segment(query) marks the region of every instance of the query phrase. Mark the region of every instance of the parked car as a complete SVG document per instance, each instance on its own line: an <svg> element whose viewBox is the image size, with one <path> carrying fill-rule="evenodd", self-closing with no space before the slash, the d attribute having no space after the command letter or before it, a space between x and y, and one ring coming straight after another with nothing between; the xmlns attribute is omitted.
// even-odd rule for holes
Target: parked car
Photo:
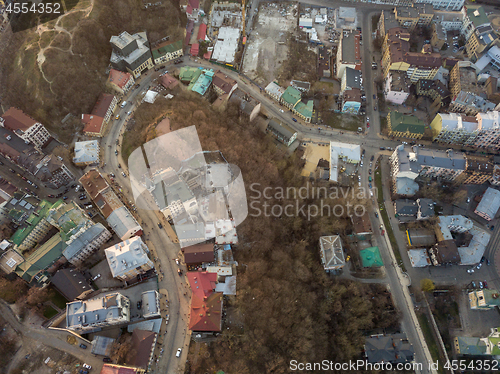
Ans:
<svg viewBox="0 0 500 374"><path fill-rule="evenodd" d="M163 227L161 223L159 221L158 224L157 223L159 229L162 229Z"/></svg>
<svg viewBox="0 0 500 374"><path fill-rule="evenodd" d="M67 200L69 198L67 196L63 196L63 200Z"/></svg>
<svg viewBox="0 0 500 374"><path fill-rule="evenodd" d="M83 366L83 368L90 370L93 368L89 365L85 363L81 366Z"/></svg>
<svg viewBox="0 0 500 374"><path fill-rule="evenodd" d="M369 169L369 174L372 174L372 169Z"/></svg>
<svg viewBox="0 0 500 374"><path fill-rule="evenodd" d="M387 148L383 147L380 147L380 150L385 150Z"/></svg>
<svg viewBox="0 0 500 374"><path fill-rule="evenodd" d="M122 172L123 177L127 177L126 173L124 172Z"/></svg>
<svg viewBox="0 0 500 374"><path fill-rule="evenodd" d="M54 198L55 196L51 194L47 196L50 198Z"/></svg>
<svg viewBox="0 0 500 374"><path fill-rule="evenodd" d="M483 281L479 281L479 288L482 289L484 288L484 286L482 282Z"/></svg>
<svg viewBox="0 0 500 374"><path fill-rule="evenodd" d="M378 218L379 217L378 212L375 212L375 217Z"/></svg>
<svg viewBox="0 0 500 374"><path fill-rule="evenodd" d="M487 289L488 287L488 285L486 281L483 281L484 288Z"/></svg>
<svg viewBox="0 0 500 374"><path fill-rule="evenodd" d="M15 171L11 168L8 169L13 173L15 173Z"/></svg>
<svg viewBox="0 0 500 374"><path fill-rule="evenodd" d="M373 94L373 99L376 100L376 94Z"/></svg>
<svg viewBox="0 0 500 374"><path fill-rule="evenodd" d="M118 164L118 168L122 168L121 164Z"/></svg>
<svg viewBox="0 0 500 374"><path fill-rule="evenodd" d="M468 269L467 271L469 274L474 273L474 268L470 268L472 269Z"/></svg>
<svg viewBox="0 0 500 374"><path fill-rule="evenodd" d="M178 258L176 258L175 261L178 266L180 263Z"/></svg>
<svg viewBox="0 0 500 374"><path fill-rule="evenodd" d="M473 280L471 283L472 288L477 288L476 284Z"/></svg>
<svg viewBox="0 0 500 374"><path fill-rule="evenodd" d="M113 178L115 178L115 174L113 173L108 174Z"/></svg>
<svg viewBox="0 0 500 374"><path fill-rule="evenodd" d="M179 358L181 354L182 350L182 348L178 348L176 353L176 357Z"/></svg>
<svg viewBox="0 0 500 374"><path fill-rule="evenodd" d="M100 278L101 276L101 274L98 274L92 278L92 281L94 281Z"/></svg>
<svg viewBox="0 0 500 374"><path fill-rule="evenodd" d="M112 362L111 358L107 357L104 357L103 360L103 362L109 363Z"/></svg>
<svg viewBox="0 0 500 374"><path fill-rule="evenodd" d="M373 161L374 159L374 155L372 155L370 159L370 161Z"/></svg>
<svg viewBox="0 0 500 374"><path fill-rule="evenodd" d="M475 267L479 270L481 268L482 264L483 263L480 263Z"/></svg>
<svg viewBox="0 0 500 374"><path fill-rule="evenodd" d="M489 259L487 259L486 262L488 266L491 264Z"/></svg>
<svg viewBox="0 0 500 374"><path fill-rule="evenodd" d="M484 263L485 259L484 255L483 257L482 255L480 262L483 263Z"/></svg>
<svg viewBox="0 0 500 374"><path fill-rule="evenodd" d="M137 309L141 309L142 305L142 301L138 301L137 304Z"/></svg>
<svg viewBox="0 0 500 374"><path fill-rule="evenodd" d="M293 118L291 119L295 122L297 122L297 119Z"/></svg>
<svg viewBox="0 0 500 374"><path fill-rule="evenodd" d="M370 182L369 184L369 188L371 189L372 188L372 184Z"/></svg>
<svg viewBox="0 0 500 374"><path fill-rule="evenodd" d="M84 344L80 344L79 347L83 349L87 349L87 346Z"/></svg>
<svg viewBox="0 0 500 374"><path fill-rule="evenodd" d="M115 155L118 155L118 151L116 149L115 151Z"/></svg>

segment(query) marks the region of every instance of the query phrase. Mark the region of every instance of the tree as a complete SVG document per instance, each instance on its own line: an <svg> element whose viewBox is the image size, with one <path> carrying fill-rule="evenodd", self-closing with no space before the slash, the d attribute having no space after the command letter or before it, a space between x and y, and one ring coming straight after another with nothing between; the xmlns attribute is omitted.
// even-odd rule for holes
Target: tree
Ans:
<svg viewBox="0 0 500 374"><path fill-rule="evenodd" d="M130 354L132 343L132 334L125 334L120 337L119 341L115 341L112 346L111 351L110 357L112 361L118 364L124 364L127 358Z"/></svg>
<svg viewBox="0 0 500 374"><path fill-rule="evenodd" d="M421 280L420 284L422 291L426 292L430 292L434 290L435 288L434 282L431 279L425 278Z"/></svg>

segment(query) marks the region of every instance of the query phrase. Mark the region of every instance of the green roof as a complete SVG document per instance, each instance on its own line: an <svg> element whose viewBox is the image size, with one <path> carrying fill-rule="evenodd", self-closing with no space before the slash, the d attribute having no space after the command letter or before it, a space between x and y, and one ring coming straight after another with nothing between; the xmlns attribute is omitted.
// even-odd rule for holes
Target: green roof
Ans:
<svg viewBox="0 0 500 374"><path fill-rule="evenodd" d="M475 337L457 337L458 345L460 354L465 355L485 355L487 348L485 342L479 338Z"/></svg>
<svg viewBox="0 0 500 374"><path fill-rule="evenodd" d="M196 81L191 81L191 82L188 87L189 88L193 91L198 93L203 96L206 92L210 86L212 82L214 72L211 70L207 70L209 71L204 70L202 75L200 75Z"/></svg>
<svg viewBox="0 0 500 374"><path fill-rule="evenodd" d="M182 40L180 40L175 42L167 44L155 49L152 49L152 54L154 59L160 58L168 53L172 53L174 52L182 49Z"/></svg>
<svg viewBox="0 0 500 374"><path fill-rule="evenodd" d="M52 204L46 200L42 200L38 207L36 211L30 215L26 221L29 224L25 227L18 229L11 238L11 241L16 245L20 245L26 238L30 233L38 224L42 219L44 219L52 206Z"/></svg>
<svg viewBox="0 0 500 374"><path fill-rule="evenodd" d="M59 234L56 234L44 243L27 258L25 260L22 264L18 265L16 272L18 275L28 282L31 282L32 278L41 271L43 271L47 269L63 256L62 252L66 247L66 245Z"/></svg>
<svg viewBox="0 0 500 374"><path fill-rule="evenodd" d="M413 134L424 134L425 130L425 123L416 117L409 115L405 115L398 112L392 111L389 115L390 119L391 131L398 132L407 132Z"/></svg>
<svg viewBox="0 0 500 374"><path fill-rule="evenodd" d="M498 290L490 289L483 289L482 291L484 296L484 300L487 305L491 307L496 306L500 306L500 299ZM492 296L495 295L495 297Z"/></svg>
<svg viewBox="0 0 500 374"><path fill-rule="evenodd" d="M490 23L490 22L482 6L473 6L467 5L466 10L467 8L467 15L475 27L478 27L484 24Z"/></svg>
<svg viewBox="0 0 500 374"><path fill-rule="evenodd" d="M289 87L287 87L285 91L281 97L282 100L294 106L301 100L301 92L290 85Z"/></svg>
<svg viewBox="0 0 500 374"><path fill-rule="evenodd" d="M488 338L491 348L491 354L496 356L499 355L500 355L500 349L498 346L498 345L500 342L500 338L496 337L490 337Z"/></svg>
<svg viewBox="0 0 500 374"><path fill-rule="evenodd" d="M181 66L179 77L181 81L193 83L194 84L201 74L203 70L196 68L183 66L182 68Z"/></svg>
<svg viewBox="0 0 500 374"><path fill-rule="evenodd" d="M377 247L370 247L360 251L361 261L362 259L362 266L365 267L379 267L383 266L383 262L381 258L379 248Z"/></svg>
<svg viewBox="0 0 500 374"><path fill-rule="evenodd" d="M313 108L314 103L313 100L309 100L306 105L302 102L300 102L294 107L295 111L296 111L302 115L307 118L312 118Z"/></svg>
<svg viewBox="0 0 500 374"><path fill-rule="evenodd" d="M78 230L89 222L89 220L73 201L67 204L60 200L53 205L46 218L49 223L58 228L64 241L67 241L72 236L74 232Z"/></svg>

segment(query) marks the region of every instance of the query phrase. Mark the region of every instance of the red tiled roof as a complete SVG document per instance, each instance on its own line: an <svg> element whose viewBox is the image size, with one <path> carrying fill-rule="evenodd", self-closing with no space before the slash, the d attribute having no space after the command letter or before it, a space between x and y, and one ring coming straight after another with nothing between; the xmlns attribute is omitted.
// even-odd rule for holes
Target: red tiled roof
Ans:
<svg viewBox="0 0 500 374"><path fill-rule="evenodd" d="M193 11L193 9L189 3L188 6L186 8L186 13L191 15Z"/></svg>
<svg viewBox="0 0 500 374"><path fill-rule="evenodd" d="M207 244L198 244L186 247L182 249L183 253L184 253L185 263L189 265L192 264L200 264L204 262L210 262L214 261L214 249L213 244L209 243Z"/></svg>
<svg viewBox="0 0 500 374"><path fill-rule="evenodd" d="M202 23L199 28L198 37L197 39L200 41L201 40L205 40L206 33L207 29L207 25L204 23Z"/></svg>
<svg viewBox="0 0 500 374"><path fill-rule="evenodd" d="M199 45L198 43L194 43L191 48L190 53L193 56L197 56L199 52Z"/></svg>
<svg viewBox="0 0 500 374"><path fill-rule="evenodd" d="M188 3L188 5L192 7L194 9L198 9L199 7L199 0L189 0Z"/></svg>
<svg viewBox="0 0 500 374"><path fill-rule="evenodd" d="M37 121L27 115L19 109L11 107L4 113L3 117L5 121L4 123L4 127L12 131L20 129L20 130L24 131L33 126Z"/></svg>
<svg viewBox="0 0 500 374"><path fill-rule="evenodd" d="M161 77L160 83L166 88L171 89L172 89L176 87L179 83L179 81L171 76L167 73Z"/></svg>
<svg viewBox="0 0 500 374"><path fill-rule="evenodd" d="M104 118L100 116L88 114L84 114L83 116L82 114L82 123L86 125L85 126L83 130L83 132L88 133L94 133L98 134L101 133L104 121Z"/></svg>
<svg viewBox="0 0 500 374"><path fill-rule="evenodd" d="M224 91L225 93L229 93L234 86L234 85L238 83L233 79L229 77L219 70L213 76L212 84Z"/></svg>
<svg viewBox="0 0 500 374"><path fill-rule="evenodd" d="M195 271L187 273L188 281L193 293L193 297L195 294L198 298L202 299L211 295L215 289L216 285L217 277L217 273L212 273L204 271Z"/></svg>
<svg viewBox="0 0 500 374"><path fill-rule="evenodd" d="M109 185L107 182L97 170L91 169L80 178L79 180L82 186L90 197L91 199L95 199L100 192L109 187Z"/></svg>
<svg viewBox="0 0 500 374"><path fill-rule="evenodd" d="M100 373L101 374L135 374L139 372L139 369L142 374L143 370L144 369L140 369L111 364L104 364Z"/></svg>
<svg viewBox="0 0 500 374"><path fill-rule="evenodd" d="M213 51L207 51L203 56L204 59L209 60L210 60L212 52Z"/></svg>
<svg viewBox="0 0 500 374"><path fill-rule="evenodd" d="M101 93L92 111L92 114L95 115L102 117L106 117L105 116L114 98L114 95L103 93Z"/></svg>
<svg viewBox="0 0 500 374"><path fill-rule="evenodd" d="M191 305L191 310L189 328L193 331L221 331L222 313L222 301L223 297L222 293L218 292L204 298L200 298L194 295L193 294Z"/></svg>
<svg viewBox="0 0 500 374"><path fill-rule="evenodd" d="M129 73L123 72L113 69L111 69L109 76L109 81L121 88L123 89L123 88L133 76Z"/></svg>

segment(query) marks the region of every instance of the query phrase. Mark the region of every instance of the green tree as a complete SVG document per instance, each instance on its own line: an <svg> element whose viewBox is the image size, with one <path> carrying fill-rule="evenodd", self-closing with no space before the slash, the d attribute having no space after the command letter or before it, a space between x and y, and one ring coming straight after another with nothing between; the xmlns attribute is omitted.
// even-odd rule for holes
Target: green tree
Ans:
<svg viewBox="0 0 500 374"><path fill-rule="evenodd" d="M430 292L434 290L435 289L435 285L433 281L430 279L426 278L421 280L420 284L422 291L426 292Z"/></svg>

